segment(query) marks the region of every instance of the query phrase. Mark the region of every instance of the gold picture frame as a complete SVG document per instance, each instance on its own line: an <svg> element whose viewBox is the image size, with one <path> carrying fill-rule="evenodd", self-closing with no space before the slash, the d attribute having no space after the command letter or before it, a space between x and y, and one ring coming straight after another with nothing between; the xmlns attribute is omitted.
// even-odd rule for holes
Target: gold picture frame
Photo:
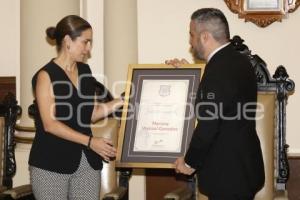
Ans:
<svg viewBox="0 0 300 200"><path fill-rule="evenodd" d="M135 168L173 168L173 163L177 157L182 156L186 153L195 126L194 105L197 91L204 69L205 64L189 64L176 68L172 66L163 64L137 64L135 65L129 65L123 110L119 134L116 161L116 167Z"/></svg>
<svg viewBox="0 0 300 200"><path fill-rule="evenodd" d="M255 24L260 27L266 27L274 22L278 21L282 22L282 19L286 18L287 14L294 12L298 8L300 4L300 0L224 0L229 9L234 13L238 14L238 17L243 19L247 22L249 21Z"/></svg>

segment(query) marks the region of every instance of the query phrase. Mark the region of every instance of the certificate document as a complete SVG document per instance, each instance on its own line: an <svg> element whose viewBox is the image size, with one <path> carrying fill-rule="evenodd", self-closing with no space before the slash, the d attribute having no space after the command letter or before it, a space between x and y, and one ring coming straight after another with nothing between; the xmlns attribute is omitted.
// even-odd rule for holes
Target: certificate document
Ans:
<svg viewBox="0 0 300 200"><path fill-rule="evenodd" d="M133 151L138 152L180 152L181 149L182 137L185 119L186 102L188 97L189 80L143 80L140 102L138 106L136 134L134 144Z"/></svg>
<svg viewBox="0 0 300 200"><path fill-rule="evenodd" d="M255 9L267 9L265 10L272 9L277 10L281 7L280 6L279 0L248 0L247 2L248 6L246 7L250 10Z"/></svg>

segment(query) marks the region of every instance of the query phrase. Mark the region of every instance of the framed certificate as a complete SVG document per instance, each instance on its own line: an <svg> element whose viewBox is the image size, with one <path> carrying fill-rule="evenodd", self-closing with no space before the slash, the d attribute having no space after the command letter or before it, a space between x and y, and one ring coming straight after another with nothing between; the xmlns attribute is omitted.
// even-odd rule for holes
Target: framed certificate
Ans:
<svg viewBox="0 0 300 200"><path fill-rule="evenodd" d="M160 64L149 65L130 65L128 75L125 97L125 103L121 121L118 144L118 151L116 161L117 167L144 168L173 168L173 163L177 157L184 156L188 148L195 125L194 105L197 91L204 69L204 65L200 64L191 64L176 68L168 65Z"/></svg>
<svg viewBox="0 0 300 200"><path fill-rule="evenodd" d="M280 23L283 19L287 19L288 14L294 12L300 5L300 0L224 0L229 9L234 13L237 13L239 18L243 18L247 22L251 22L255 23L258 27L266 27L274 22L279 21Z"/></svg>
<svg viewBox="0 0 300 200"><path fill-rule="evenodd" d="M284 12L283 1L281 0L247 0L243 3L245 3L245 11L275 11Z"/></svg>

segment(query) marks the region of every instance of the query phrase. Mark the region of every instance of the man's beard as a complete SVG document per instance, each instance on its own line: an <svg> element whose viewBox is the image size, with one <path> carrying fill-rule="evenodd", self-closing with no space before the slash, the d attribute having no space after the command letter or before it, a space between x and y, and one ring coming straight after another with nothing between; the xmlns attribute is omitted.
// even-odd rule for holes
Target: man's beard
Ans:
<svg viewBox="0 0 300 200"><path fill-rule="evenodd" d="M204 50L202 45L200 44L197 49L196 49L192 47L191 48L192 53L195 59L200 60L205 60L204 55Z"/></svg>

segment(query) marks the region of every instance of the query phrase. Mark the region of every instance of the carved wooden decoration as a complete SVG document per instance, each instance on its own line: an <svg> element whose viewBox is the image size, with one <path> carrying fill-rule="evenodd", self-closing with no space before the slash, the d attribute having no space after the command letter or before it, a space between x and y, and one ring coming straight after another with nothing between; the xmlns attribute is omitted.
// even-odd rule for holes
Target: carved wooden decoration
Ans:
<svg viewBox="0 0 300 200"><path fill-rule="evenodd" d="M276 164L277 168L275 176L276 176L276 181L275 186L277 190L285 190L286 186L289 176L289 165L287 156L288 144L286 144L286 108L288 96L294 93L295 89L295 84L293 80L289 79L286 69L282 66L278 66L274 74L271 78L269 71L265 62L257 55L252 55L248 47L242 43L245 41L238 36L234 36L231 41L231 42L235 49L248 57L251 63L254 68L257 78L258 91L263 92L269 92L271 91L276 92L276 106L277 112L276 119L277 123L275 134L275 138L277 138L276 144L277 148L277 159Z"/></svg>
<svg viewBox="0 0 300 200"><path fill-rule="evenodd" d="M229 9L234 13L237 13L239 18L243 18L246 22L250 21L260 27L265 27L276 21L280 21L281 22L283 18L286 18L288 13L292 13L298 8L300 4L300 0L274 0L272 6L272 1L266 1L260 0L262 1L248 0L224 0ZM264 9L264 5L268 5L265 7Z"/></svg>

